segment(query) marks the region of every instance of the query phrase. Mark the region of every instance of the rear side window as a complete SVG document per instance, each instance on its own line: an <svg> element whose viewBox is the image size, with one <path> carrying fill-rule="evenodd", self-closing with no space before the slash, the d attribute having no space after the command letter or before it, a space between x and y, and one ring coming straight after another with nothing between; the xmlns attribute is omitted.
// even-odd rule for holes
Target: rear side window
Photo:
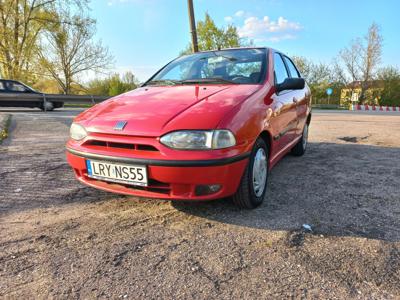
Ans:
<svg viewBox="0 0 400 300"><path fill-rule="evenodd" d="M0 91L5 91L5 87L3 82L0 82Z"/></svg>
<svg viewBox="0 0 400 300"><path fill-rule="evenodd" d="M8 88L10 91L17 92L25 92L26 90L26 88L21 84L13 82L9 82L8 84Z"/></svg>
<svg viewBox="0 0 400 300"><path fill-rule="evenodd" d="M289 78L289 76L287 72L287 70L280 54L276 53L274 55L274 64L275 82L276 84L280 84L283 83L286 78Z"/></svg>
<svg viewBox="0 0 400 300"><path fill-rule="evenodd" d="M290 74L292 78L299 78L301 77L297 69L293 63L289 58L285 56L284 59L286 63L289 70Z"/></svg>

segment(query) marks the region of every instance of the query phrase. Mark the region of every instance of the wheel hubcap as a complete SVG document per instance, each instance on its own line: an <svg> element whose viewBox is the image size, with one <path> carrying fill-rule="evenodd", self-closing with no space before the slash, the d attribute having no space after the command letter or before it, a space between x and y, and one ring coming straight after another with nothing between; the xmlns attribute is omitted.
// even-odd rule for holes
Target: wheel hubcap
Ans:
<svg viewBox="0 0 400 300"><path fill-rule="evenodd" d="M53 108L53 104L50 102L45 102L44 106L46 110L52 110Z"/></svg>
<svg viewBox="0 0 400 300"><path fill-rule="evenodd" d="M303 149L306 149L307 144L308 140L308 125L306 124L303 131Z"/></svg>
<svg viewBox="0 0 400 300"><path fill-rule="evenodd" d="M265 150L261 148L257 150L253 164L253 189L256 196L259 197L263 194L265 188L267 175L267 160Z"/></svg>

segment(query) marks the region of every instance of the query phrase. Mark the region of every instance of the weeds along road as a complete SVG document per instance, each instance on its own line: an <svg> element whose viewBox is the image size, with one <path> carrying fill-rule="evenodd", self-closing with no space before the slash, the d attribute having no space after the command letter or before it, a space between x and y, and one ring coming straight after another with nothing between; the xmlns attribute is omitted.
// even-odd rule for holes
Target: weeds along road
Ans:
<svg viewBox="0 0 400 300"><path fill-rule="evenodd" d="M268 186L268 198L264 205L253 211L238 210L227 200L192 204L126 197L103 192L78 184L65 160L64 147L72 117L78 110L64 110L47 114L32 110L7 110L0 113L12 114L10 136L0 146L0 298L109 298L137 299L174 298L178 299L233 298L345 298L395 299L400 297L400 115L339 112L315 112L311 123L309 148L303 158L287 156L273 169ZM304 232L301 228L302 224L311 224L313 232Z"/></svg>

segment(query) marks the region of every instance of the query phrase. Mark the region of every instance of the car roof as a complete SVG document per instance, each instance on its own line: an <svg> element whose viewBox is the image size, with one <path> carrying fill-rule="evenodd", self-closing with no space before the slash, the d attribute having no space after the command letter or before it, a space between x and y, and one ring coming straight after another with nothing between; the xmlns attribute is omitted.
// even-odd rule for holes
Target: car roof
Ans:
<svg viewBox="0 0 400 300"><path fill-rule="evenodd" d="M214 49L212 50L200 51L197 53L205 53L219 51L225 51L240 50L263 49L267 50L272 48L264 47L233 47L231 48ZM191 53L194 54L196 53Z"/></svg>
<svg viewBox="0 0 400 300"><path fill-rule="evenodd" d="M20 81L9 79L0 79L0 82L9 82L22 83Z"/></svg>
<svg viewBox="0 0 400 300"><path fill-rule="evenodd" d="M236 50L261 49L268 51L270 51L273 53L279 53L283 55L287 56L287 55L280 51L270 47L260 46L259 47L255 46L251 46L247 47L238 47L226 48L210 50L196 52L199 53L205 53L219 51L229 51ZM192 54L188 54L188 55L192 55L197 53L190 53Z"/></svg>

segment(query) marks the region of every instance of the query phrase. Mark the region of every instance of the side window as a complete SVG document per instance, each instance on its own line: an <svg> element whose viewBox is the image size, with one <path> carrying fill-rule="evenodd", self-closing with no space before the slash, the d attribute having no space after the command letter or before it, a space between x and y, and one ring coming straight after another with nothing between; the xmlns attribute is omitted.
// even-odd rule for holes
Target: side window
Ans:
<svg viewBox="0 0 400 300"><path fill-rule="evenodd" d="M0 91L4 91L3 92L5 91L5 87L3 82L0 82Z"/></svg>
<svg viewBox="0 0 400 300"><path fill-rule="evenodd" d="M27 89L22 85L18 83L13 82L9 82L8 84L8 88L10 91L17 92L25 92Z"/></svg>
<svg viewBox="0 0 400 300"><path fill-rule="evenodd" d="M276 84L280 84L284 82L285 79L289 77L284 63L281 56L277 53L275 53L274 56L274 64L275 82Z"/></svg>
<svg viewBox="0 0 400 300"><path fill-rule="evenodd" d="M292 78L301 78L301 77L297 69L293 63L289 58L285 56L284 59L286 63L289 70L290 74Z"/></svg>

